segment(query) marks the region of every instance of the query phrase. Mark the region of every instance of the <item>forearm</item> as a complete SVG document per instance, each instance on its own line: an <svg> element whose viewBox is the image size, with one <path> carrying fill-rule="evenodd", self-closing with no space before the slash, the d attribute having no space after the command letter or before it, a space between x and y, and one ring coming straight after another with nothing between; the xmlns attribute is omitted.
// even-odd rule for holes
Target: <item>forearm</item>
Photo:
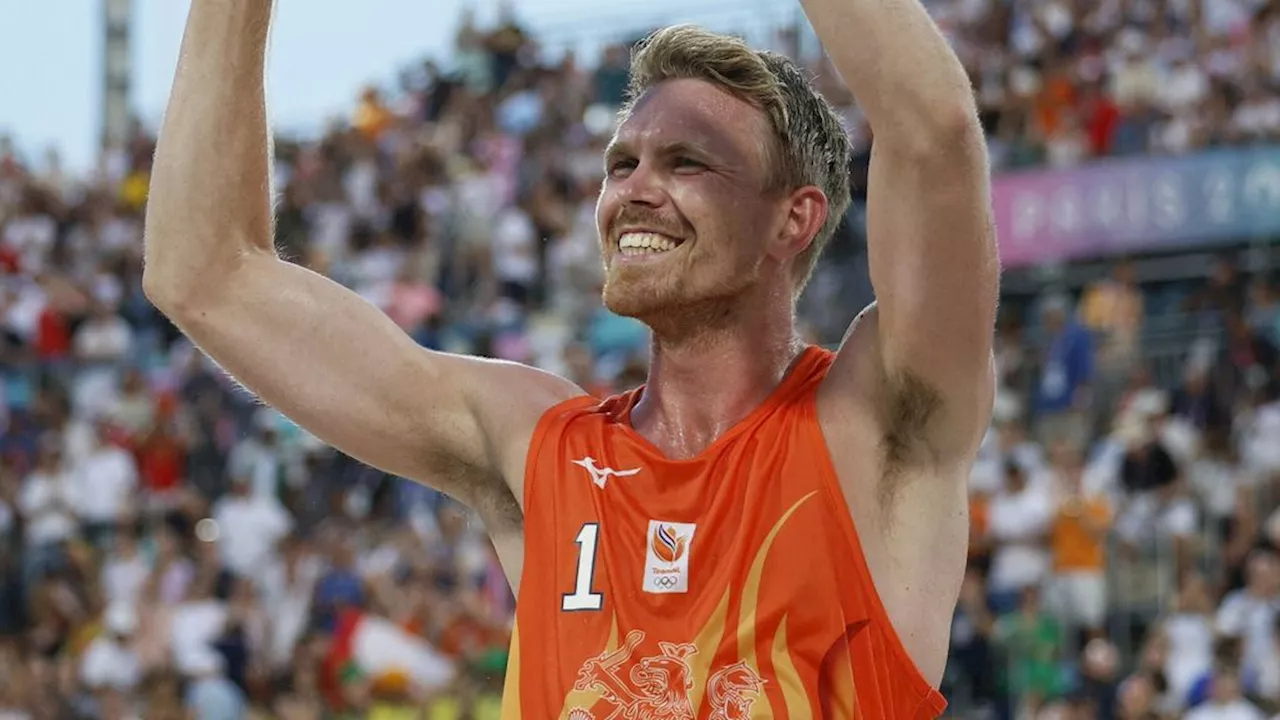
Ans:
<svg viewBox="0 0 1280 720"><path fill-rule="evenodd" d="M950 142L958 131L967 132L977 127L975 104L967 73L919 0L801 0L807 15L835 66L856 99L872 127L877 147L918 147L920 143L942 140Z"/></svg>
<svg viewBox="0 0 1280 720"><path fill-rule="evenodd" d="M175 78L155 155L146 221L144 285L154 301L183 298L199 287L209 288L217 277L226 277L247 252L273 253L270 187L270 151L265 102L265 56L273 0L193 0Z"/></svg>

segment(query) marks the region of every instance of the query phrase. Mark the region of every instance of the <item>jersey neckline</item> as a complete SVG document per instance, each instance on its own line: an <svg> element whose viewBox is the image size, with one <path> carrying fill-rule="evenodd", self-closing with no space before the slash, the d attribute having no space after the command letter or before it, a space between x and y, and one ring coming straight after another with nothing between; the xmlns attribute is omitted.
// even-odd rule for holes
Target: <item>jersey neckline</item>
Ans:
<svg viewBox="0 0 1280 720"><path fill-rule="evenodd" d="M778 406L791 399L812 375L814 368L824 357L826 351L818 345L809 345L801 352L783 378L759 404L700 452L690 458L680 459L670 457L660 448L636 430L632 423L631 413L642 397L646 385L641 385L623 394L619 405L613 414L614 419L621 431L636 443L647 453L666 463L673 464L695 464L715 455L723 446L755 425Z"/></svg>

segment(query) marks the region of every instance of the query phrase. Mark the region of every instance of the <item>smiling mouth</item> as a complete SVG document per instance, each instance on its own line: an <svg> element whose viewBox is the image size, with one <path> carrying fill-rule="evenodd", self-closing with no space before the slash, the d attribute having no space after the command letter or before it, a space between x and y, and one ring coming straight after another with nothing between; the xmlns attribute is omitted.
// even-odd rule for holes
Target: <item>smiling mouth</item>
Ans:
<svg viewBox="0 0 1280 720"><path fill-rule="evenodd" d="M618 246L620 254L625 257L656 256L673 250L680 246L683 241L659 233L636 231L634 232L625 232L619 237Z"/></svg>

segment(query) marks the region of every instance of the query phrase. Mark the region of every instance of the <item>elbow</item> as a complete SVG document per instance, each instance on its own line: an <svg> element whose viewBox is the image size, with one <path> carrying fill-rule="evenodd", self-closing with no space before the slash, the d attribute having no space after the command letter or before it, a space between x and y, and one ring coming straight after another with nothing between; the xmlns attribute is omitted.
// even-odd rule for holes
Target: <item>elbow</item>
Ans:
<svg viewBox="0 0 1280 720"><path fill-rule="evenodd" d="M196 278L179 270L175 271L162 263L147 263L144 267L142 281L143 294L155 309L176 324L200 311L200 307L210 298L212 288L218 285L215 278L208 273Z"/></svg>
<svg viewBox="0 0 1280 720"><path fill-rule="evenodd" d="M949 150L968 154L986 160L986 139L975 107L971 101L957 104L939 114L937 125L930 133L933 142L945 151Z"/></svg>
<svg viewBox="0 0 1280 720"><path fill-rule="evenodd" d="M168 232L159 232L152 226L154 222L149 209L143 240L144 249L143 268L141 283L143 294L156 309L167 316L171 317L171 309L180 301L184 284L180 278L181 262L175 262L176 255Z"/></svg>
<svg viewBox="0 0 1280 720"><path fill-rule="evenodd" d="M154 263L145 262L142 279L143 294L153 306L167 316L170 308L174 305L176 294L172 286L173 284L165 279L163 271L155 267Z"/></svg>
<svg viewBox="0 0 1280 720"><path fill-rule="evenodd" d="M196 286L194 282L186 280L167 263L157 260L151 256L144 258L144 264L141 284L144 295L151 304L164 315L172 320L185 307L190 305L191 297L191 289Z"/></svg>
<svg viewBox="0 0 1280 720"><path fill-rule="evenodd" d="M171 320L175 321L216 301L225 290L244 258L241 254L220 255L202 254L196 257L185 256L176 248L165 247L164 240L155 243L147 235L141 286L144 295L153 306Z"/></svg>

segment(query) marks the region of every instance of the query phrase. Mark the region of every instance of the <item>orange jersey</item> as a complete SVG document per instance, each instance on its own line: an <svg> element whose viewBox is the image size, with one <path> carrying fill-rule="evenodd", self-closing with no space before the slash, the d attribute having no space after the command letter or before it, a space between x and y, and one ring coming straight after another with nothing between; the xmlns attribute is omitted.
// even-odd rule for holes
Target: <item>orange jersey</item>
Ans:
<svg viewBox="0 0 1280 720"><path fill-rule="evenodd" d="M765 402L693 460L670 460L632 429L629 416L640 390L602 401L584 397L562 403L545 413L533 435L525 480L524 565L503 706L503 718L582 720L675 720L913 718L939 716L946 702L918 672L890 625L875 589L817 420L815 394L834 354L812 347Z"/></svg>

